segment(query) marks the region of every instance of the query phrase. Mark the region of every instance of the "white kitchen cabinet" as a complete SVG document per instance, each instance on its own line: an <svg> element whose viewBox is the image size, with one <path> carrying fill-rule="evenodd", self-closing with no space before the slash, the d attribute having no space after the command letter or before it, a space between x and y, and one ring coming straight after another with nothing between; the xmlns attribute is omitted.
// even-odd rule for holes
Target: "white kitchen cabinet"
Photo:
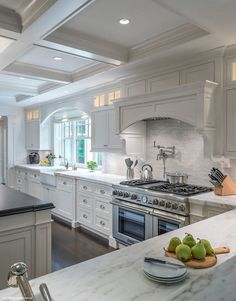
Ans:
<svg viewBox="0 0 236 301"><path fill-rule="evenodd" d="M210 63L206 63L191 67L185 69L181 72L182 80L182 84L190 83L200 81L206 81L204 80L214 81L214 73L215 75L214 67L214 63L212 62L208 62Z"/></svg>
<svg viewBox="0 0 236 301"><path fill-rule="evenodd" d="M112 189L110 186L97 183L92 183L88 181L78 180L77 189L77 203L78 221L79 225L85 227L91 231L103 236L108 239L111 234L112 214L112 207L110 203L112 196Z"/></svg>
<svg viewBox="0 0 236 301"><path fill-rule="evenodd" d="M75 226L76 211L75 200L75 180L67 177L57 176L57 183L55 195L55 199L54 201L56 205L56 207L53 211L53 215L54 214L62 218L71 223L74 228Z"/></svg>
<svg viewBox="0 0 236 301"><path fill-rule="evenodd" d="M122 141L119 135L116 135L115 130L115 114L114 109L106 109L102 110L99 110L92 112L91 121L92 123L91 128L92 126L91 140L92 146L91 144L92 151L114 151L121 150L122 148Z"/></svg>
<svg viewBox="0 0 236 301"><path fill-rule="evenodd" d="M146 81L144 80L137 80L139 81L132 82L127 84L125 88L125 92L126 96L132 96L141 95L145 93L146 91Z"/></svg>
<svg viewBox="0 0 236 301"><path fill-rule="evenodd" d="M56 200L56 192L55 188L49 185L46 185L42 184L41 187L41 198L42 200L50 202L54 204L55 208L57 207ZM57 209L53 209L52 212L55 212L53 211Z"/></svg>
<svg viewBox="0 0 236 301"><path fill-rule="evenodd" d="M42 124L41 124L39 120L34 120L30 121L26 121L26 148L29 150L50 150L51 148L51 140L50 142L51 136L51 131L50 122L48 121Z"/></svg>
<svg viewBox="0 0 236 301"><path fill-rule="evenodd" d="M40 173L38 172L29 172L28 175L28 194L40 199L41 195L41 188L40 177Z"/></svg>
<svg viewBox="0 0 236 301"><path fill-rule="evenodd" d="M236 89L231 89L226 92L226 136L226 144L225 142L226 152L227 156L234 158L236 157L236 134L235 136L236 128L236 120L235 116L236 108Z"/></svg>
<svg viewBox="0 0 236 301"><path fill-rule="evenodd" d="M20 168L16 168L16 189L24 193L28 194L29 190L28 177L28 171L26 169Z"/></svg>

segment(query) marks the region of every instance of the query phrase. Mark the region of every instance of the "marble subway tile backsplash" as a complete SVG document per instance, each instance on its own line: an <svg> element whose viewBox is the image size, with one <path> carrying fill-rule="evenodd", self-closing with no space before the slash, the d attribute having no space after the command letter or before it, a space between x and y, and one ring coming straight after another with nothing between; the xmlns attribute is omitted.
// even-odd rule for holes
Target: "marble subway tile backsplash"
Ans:
<svg viewBox="0 0 236 301"><path fill-rule="evenodd" d="M186 173L189 175L189 183L192 183L202 185L210 185L208 178L208 174L211 168L215 166L222 169L220 165L212 161L211 159L204 156L204 145L203 136L194 128L190 125L173 119L163 119L158 120L153 120L147 121L147 159L145 163L148 163L152 165L154 170L154 176L159 179L162 179L163 175L163 164L162 160L156 160L158 149L153 147L153 143L155 140L157 145L167 146L171 146L175 145L176 149L176 157L167 159L166 164L166 170L170 172L174 172L178 171ZM124 160L127 156L116 154L105 154L104 159L104 172L111 173L116 173L125 176L126 168ZM231 160L231 168L222 170L228 174L236 181L236 160ZM137 167L135 176L139 178L139 170L144 162L140 162Z"/></svg>

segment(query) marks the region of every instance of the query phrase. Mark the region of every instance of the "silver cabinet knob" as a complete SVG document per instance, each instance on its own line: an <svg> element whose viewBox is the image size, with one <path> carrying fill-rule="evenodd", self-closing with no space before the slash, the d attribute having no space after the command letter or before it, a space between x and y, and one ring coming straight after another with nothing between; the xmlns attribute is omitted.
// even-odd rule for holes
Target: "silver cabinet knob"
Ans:
<svg viewBox="0 0 236 301"><path fill-rule="evenodd" d="M87 219L87 215L85 214L83 214L83 216L86 220Z"/></svg>
<svg viewBox="0 0 236 301"><path fill-rule="evenodd" d="M103 211L105 208L105 206L101 204L100 207Z"/></svg>
<svg viewBox="0 0 236 301"><path fill-rule="evenodd" d="M85 199L83 199L83 203L87 204L89 202Z"/></svg>
<svg viewBox="0 0 236 301"><path fill-rule="evenodd" d="M105 222L104 221L100 221L100 225L105 226Z"/></svg>
<svg viewBox="0 0 236 301"><path fill-rule="evenodd" d="M63 184L64 185L68 184L64 181Z"/></svg>
<svg viewBox="0 0 236 301"><path fill-rule="evenodd" d="M105 194L105 191L101 189L100 192L101 194Z"/></svg>
<svg viewBox="0 0 236 301"><path fill-rule="evenodd" d="M87 186L83 186L83 189L86 190L87 190Z"/></svg>

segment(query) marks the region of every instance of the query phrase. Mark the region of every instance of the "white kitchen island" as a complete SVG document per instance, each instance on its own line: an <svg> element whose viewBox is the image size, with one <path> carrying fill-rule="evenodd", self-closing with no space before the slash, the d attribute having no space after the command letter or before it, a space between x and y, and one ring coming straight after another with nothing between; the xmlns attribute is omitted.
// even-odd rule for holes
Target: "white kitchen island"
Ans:
<svg viewBox="0 0 236 301"><path fill-rule="evenodd" d="M41 277L30 281L36 296L40 297L38 288L40 283L46 282L54 300L59 301L63 301L67 300L74 301L129 301L133 300L137 301L160 300L215 300L225 300L229 301L234 300L236 293L236 285L232 285L232 280L236 279L232 275L236 275L236 260L235 256L236 246L236 209L177 230L132 246L96 258ZM144 275L142 270L143 260L144 256L152 256L163 255L163 247L167 246L169 240L172 236L176 236L184 237L185 232L192 233L195 237L206 238L212 242L213 247L222 246L228 246L231 250L230 254L219 255L217 265L211 268L202 270L195 270L189 269L189 274L187 278L184 282L177 285L167 286L155 283L147 279ZM0 300L11 300L16 297L20 297L19 289L15 289L11 288L0 291ZM219 289L223 283L225 289Z"/></svg>

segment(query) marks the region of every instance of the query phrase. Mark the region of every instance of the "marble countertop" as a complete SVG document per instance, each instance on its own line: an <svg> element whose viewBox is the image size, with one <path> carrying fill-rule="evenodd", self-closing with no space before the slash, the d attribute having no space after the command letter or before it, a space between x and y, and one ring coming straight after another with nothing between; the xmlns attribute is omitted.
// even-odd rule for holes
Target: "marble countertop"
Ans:
<svg viewBox="0 0 236 301"><path fill-rule="evenodd" d="M216 194L212 191L213 192L204 193L192 196L193 197L189 197L189 202L192 203L217 207L224 207L224 208L228 207L229 209L236 208L236 195L228 196L222 196L214 195Z"/></svg>
<svg viewBox="0 0 236 301"><path fill-rule="evenodd" d="M81 179L88 180L92 182L99 182L103 184L109 185L118 184L122 181L126 180L126 176L121 176L119 175L102 173L101 171L96 170L93 172L91 172L87 169L80 168L76 170L67 170L63 167L59 166L58 167L54 166L51 167L47 166L33 165L35 164L29 165L31 164L19 164L15 167L26 168L30 170L35 170L45 174L56 175L60 176L73 178L77 179Z"/></svg>
<svg viewBox="0 0 236 301"><path fill-rule="evenodd" d="M61 301L69 300L74 301L144 301L161 300L175 301L198 300L215 301L224 300L231 301L236 294L236 287L233 283L235 278L231 278L228 284L227 279L228 275L235 275L235 271L236 261L235 257L236 251L236 209L228 212L165 234L93 259L41 277L31 281L32 289L38 297L39 293L38 287L40 283L46 282L54 300ZM208 269L200 270L189 269L188 276L184 282L170 286L161 285L151 281L146 278L142 270L144 256L152 256L163 255L163 247L167 246L169 239L174 236L184 237L185 232L192 233L195 237L206 238L212 242L213 247L224 246L230 247L231 253L218 256L218 261L216 266ZM20 296L19 289L15 289L11 288L0 291L0 300L11 300ZM225 299L221 298L223 294ZM221 289L223 284L224 290Z"/></svg>

